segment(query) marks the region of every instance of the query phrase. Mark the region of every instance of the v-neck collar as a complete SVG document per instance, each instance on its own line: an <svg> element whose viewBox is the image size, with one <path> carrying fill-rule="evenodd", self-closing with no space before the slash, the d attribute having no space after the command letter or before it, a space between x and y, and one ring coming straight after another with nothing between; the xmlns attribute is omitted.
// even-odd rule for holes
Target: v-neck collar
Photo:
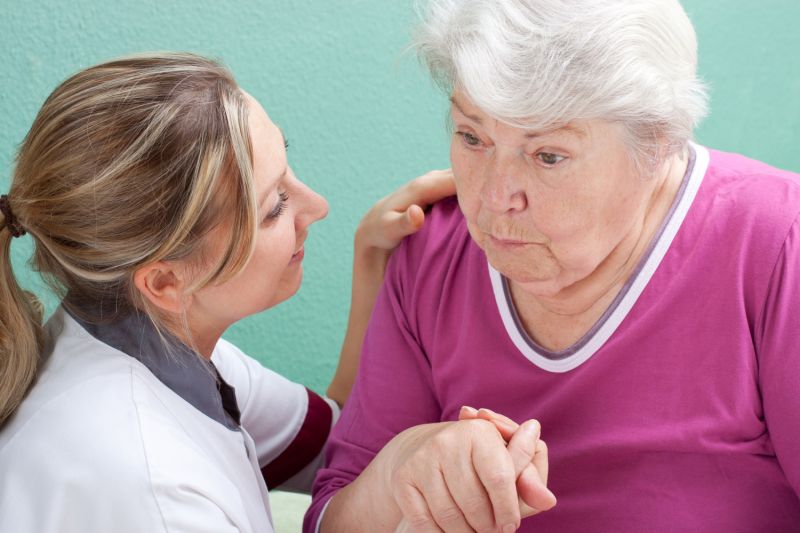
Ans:
<svg viewBox="0 0 800 533"><path fill-rule="evenodd" d="M609 307L591 329L573 345L562 351L555 352L547 350L534 341L526 332L512 300L507 279L489 264L488 268L497 307L509 337L523 355L540 368L553 372L566 372L580 366L599 350L617 329L634 305L664 257L692 204L708 167L710 153L703 147L690 142L690 156L687 169L676 197L661 225L635 270Z"/></svg>

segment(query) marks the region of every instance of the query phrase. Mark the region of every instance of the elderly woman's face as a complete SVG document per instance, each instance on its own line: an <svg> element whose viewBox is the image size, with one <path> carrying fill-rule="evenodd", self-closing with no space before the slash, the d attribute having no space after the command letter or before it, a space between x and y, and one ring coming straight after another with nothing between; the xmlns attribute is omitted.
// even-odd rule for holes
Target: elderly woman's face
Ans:
<svg viewBox="0 0 800 533"><path fill-rule="evenodd" d="M628 235L637 230L653 192L652 180L642 178L636 171L623 140L623 131L619 125L598 120L573 122L564 128L547 132L535 132L510 126L492 118L471 102L465 94L457 91L451 96L454 131L451 147L451 156L460 207L465 215L472 238L485 252L492 266L513 281L536 294L551 295L590 275Z"/></svg>

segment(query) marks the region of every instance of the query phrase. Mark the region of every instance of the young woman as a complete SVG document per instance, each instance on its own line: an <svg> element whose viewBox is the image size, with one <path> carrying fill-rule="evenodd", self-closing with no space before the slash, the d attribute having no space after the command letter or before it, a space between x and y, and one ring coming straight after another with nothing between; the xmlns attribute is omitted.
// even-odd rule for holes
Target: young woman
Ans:
<svg viewBox="0 0 800 533"><path fill-rule="evenodd" d="M20 150L10 190L0 201L0 530L17 532L272 531L267 487L281 486L308 490L331 426L350 390L365 325L390 252L403 236L421 227L425 205L453 192L449 171L429 173L378 203L364 219L356 235L351 319L338 371L326 399L267 370L219 337L233 322L291 298L301 283L304 246L311 225L328 213L325 200L302 183L287 164L284 136L257 102L239 88L227 69L209 60L184 53L129 57L89 68L69 78L46 100ZM34 242L32 263L63 301L44 327L39 304L15 280L10 263L10 243L27 232Z"/></svg>

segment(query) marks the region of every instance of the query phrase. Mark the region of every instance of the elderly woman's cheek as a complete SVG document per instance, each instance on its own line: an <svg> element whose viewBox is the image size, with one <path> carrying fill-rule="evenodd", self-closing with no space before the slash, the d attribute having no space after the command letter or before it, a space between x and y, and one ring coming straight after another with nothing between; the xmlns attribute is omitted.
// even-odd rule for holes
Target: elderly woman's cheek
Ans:
<svg viewBox="0 0 800 533"><path fill-rule="evenodd" d="M465 216L469 219L476 213L479 199L480 183L480 174L476 170L474 163L470 159L463 158L452 158L452 167L455 179L456 187L456 191L461 209Z"/></svg>

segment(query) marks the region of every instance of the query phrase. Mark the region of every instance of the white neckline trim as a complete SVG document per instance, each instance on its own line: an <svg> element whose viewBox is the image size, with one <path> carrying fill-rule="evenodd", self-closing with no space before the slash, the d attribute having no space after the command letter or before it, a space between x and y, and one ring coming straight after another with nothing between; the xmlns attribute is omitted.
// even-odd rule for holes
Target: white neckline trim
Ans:
<svg viewBox="0 0 800 533"><path fill-rule="evenodd" d="M538 367L551 372L560 373L567 372L581 365L597 352L613 334L632 308L657 269L681 226L695 198L707 170L710 157L707 149L694 143L690 143L695 152L695 162L684 191L670 218L646 261L615 309L585 344L573 354L562 359L553 359L543 356L529 344L518 327L511 311L511 303L507 300L503 284L502 275L487 263L496 303L507 333L514 344L523 355Z"/></svg>

